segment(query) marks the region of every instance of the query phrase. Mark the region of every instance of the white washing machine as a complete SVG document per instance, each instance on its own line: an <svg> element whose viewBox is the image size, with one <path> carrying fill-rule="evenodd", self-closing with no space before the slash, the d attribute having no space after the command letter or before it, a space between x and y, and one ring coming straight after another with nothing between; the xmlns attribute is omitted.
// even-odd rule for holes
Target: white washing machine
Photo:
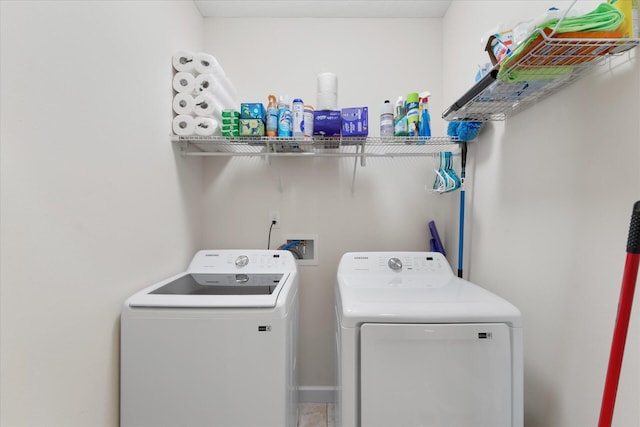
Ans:
<svg viewBox="0 0 640 427"><path fill-rule="evenodd" d="M204 427L295 427L297 423L297 352L299 284L296 263L290 251L264 250L205 250L197 253L186 271L140 291L126 300L121 317L121 427Z"/></svg>
<svg viewBox="0 0 640 427"><path fill-rule="evenodd" d="M346 427L523 427L523 362L521 314L512 304L474 284L456 277L442 254L427 252L365 252L345 254L339 263L336 286L336 337L337 365L336 426Z"/></svg>

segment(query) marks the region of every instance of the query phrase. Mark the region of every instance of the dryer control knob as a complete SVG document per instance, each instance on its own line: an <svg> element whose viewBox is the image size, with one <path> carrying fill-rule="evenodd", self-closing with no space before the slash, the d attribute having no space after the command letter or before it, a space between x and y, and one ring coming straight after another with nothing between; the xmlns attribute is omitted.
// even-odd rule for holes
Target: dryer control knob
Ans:
<svg viewBox="0 0 640 427"><path fill-rule="evenodd" d="M401 270L402 268L402 261L398 258L390 258L388 261L388 266L393 270Z"/></svg>
<svg viewBox="0 0 640 427"><path fill-rule="evenodd" d="M249 258L245 255L241 255L237 257L235 261L235 265L238 267L242 267L246 266L249 262Z"/></svg>

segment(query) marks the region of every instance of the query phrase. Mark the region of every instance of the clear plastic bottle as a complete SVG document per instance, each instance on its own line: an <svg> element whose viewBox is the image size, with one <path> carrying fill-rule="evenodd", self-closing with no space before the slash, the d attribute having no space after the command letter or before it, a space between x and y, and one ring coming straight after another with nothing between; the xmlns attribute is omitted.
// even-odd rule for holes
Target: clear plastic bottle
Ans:
<svg viewBox="0 0 640 427"><path fill-rule="evenodd" d="M389 100L385 100L381 107L380 122L380 137L394 137L394 108Z"/></svg>
<svg viewBox="0 0 640 427"><path fill-rule="evenodd" d="M276 137L278 134L278 108L276 102L276 97L273 95L268 95L268 104L266 118L266 137Z"/></svg>

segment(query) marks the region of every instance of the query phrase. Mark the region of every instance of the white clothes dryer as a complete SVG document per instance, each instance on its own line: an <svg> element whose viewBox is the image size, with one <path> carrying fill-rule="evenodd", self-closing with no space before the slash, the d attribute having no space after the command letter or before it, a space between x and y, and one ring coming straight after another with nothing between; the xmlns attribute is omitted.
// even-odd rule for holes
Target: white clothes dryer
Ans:
<svg viewBox="0 0 640 427"><path fill-rule="evenodd" d="M186 271L140 291L126 300L121 317L121 427L193 427L210 426L233 427L295 427L297 423L298 384L297 373L297 353L299 284L296 263L290 251L264 250L204 250L197 253Z"/></svg>
<svg viewBox="0 0 640 427"><path fill-rule="evenodd" d="M337 271L335 316L336 332L336 427L523 427L523 359L521 315L518 309L503 299L465 280L455 277L445 257L441 253L423 252L364 252L344 254Z"/></svg>

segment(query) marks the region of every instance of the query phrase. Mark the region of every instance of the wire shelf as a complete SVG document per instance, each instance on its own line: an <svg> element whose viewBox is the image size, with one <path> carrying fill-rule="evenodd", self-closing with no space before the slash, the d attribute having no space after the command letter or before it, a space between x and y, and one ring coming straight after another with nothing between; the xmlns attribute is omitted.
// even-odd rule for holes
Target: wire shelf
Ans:
<svg viewBox="0 0 640 427"><path fill-rule="evenodd" d="M224 156L303 157L307 156L314 157L409 157L431 156L444 151L458 152L459 141L455 138L443 137L355 137L329 138L318 137L308 138L256 137L184 136L171 135L172 141L179 144L183 155L192 156Z"/></svg>
<svg viewBox="0 0 640 427"><path fill-rule="evenodd" d="M449 121L500 121L534 104L541 98L545 98L586 75L597 65L610 58L634 48L640 43L640 39L608 38L583 38L584 34L606 36L616 33L565 33L552 35L551 29L547 28L538 34L534 41L518 55L509 58L497 65L473 87L443 113L442 117Z"/></svg>

